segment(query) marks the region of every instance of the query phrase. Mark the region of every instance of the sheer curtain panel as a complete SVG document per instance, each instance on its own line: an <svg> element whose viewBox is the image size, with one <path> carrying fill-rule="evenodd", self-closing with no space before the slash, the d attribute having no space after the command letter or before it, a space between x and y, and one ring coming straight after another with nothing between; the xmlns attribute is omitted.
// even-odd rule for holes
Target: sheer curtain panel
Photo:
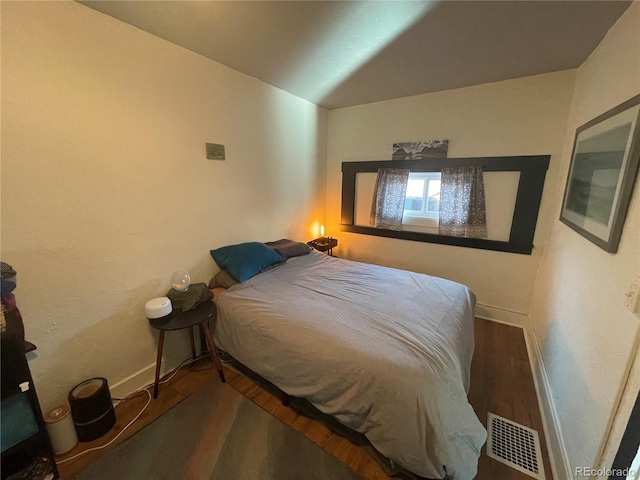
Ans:
<svg viewBox="0 0 640 480"><path fill-rule="evenodd" d="M442 168L441 183L441 193L439 217L439 234L458 237L475 238L487 238L484 186L481 167L461 167L457 168Z"/></svg>
<svg viewBox="0 0 640 480"><path fill-rule="evenodd" d="M377 228L393 230L402 230L402 219L404 208L407 187L410 169L379 169L378 171L370 215L370 224Z"/></svg>

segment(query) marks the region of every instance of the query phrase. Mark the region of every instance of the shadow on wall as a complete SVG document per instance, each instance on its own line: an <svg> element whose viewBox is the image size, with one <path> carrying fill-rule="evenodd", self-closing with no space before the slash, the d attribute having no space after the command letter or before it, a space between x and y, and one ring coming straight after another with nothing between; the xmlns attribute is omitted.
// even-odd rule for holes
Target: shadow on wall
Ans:
<svg viewBox="0 0 640 480"><path fill-rule="evenodd" d="M555 321L550 321L545 341L541 348L541 355L545 361L546 371L552 390L553 397L565 399L563 410L556 410L565 445L569 459L577 463L569 465L573 473L580 468L587 469L594 468L598 461L597 456L605 439L603 430L606 426L594 424L594 418L608 418L609 409L598 405L587 384L581 367L567 347L570 333L562 330L562 325ZM593 411L600 410L597 416L593 416ZM594 453L592 458L585 458L590 453ZM562 368L549 368L552 364ZM556 401L555 405L556 409L559 405ZM583 412L589 412L588 416ZM586 445L589 441L592 445Z"/></svg>
<svg viewBox="0 0 640 480"><path fill-rule="evenodd" d="M247 163L246 175L249 181L238 187L243 193L238 200L240 204L234 205L239 213L233 227L248 234L242 241L272 241L284 238L306 241L312 238L311 226L316 222L325 223L327 112L315 105L304 103L289 94L278 93L260 98L260 104L256 106L256 114L261 116L259 124L265 126L266 132L256 134L270 140L261 154L259 162Z"/></svg>
<svg viewBox="0 0 640 480"><path fill-rule="evenodd" d="M37 342L38 349L28 356L29 361L43 411L67 401L68 392L77 384L89 378L98 377L106 377L113 394L113 386L142 368L155 364L155 359L158 333L149 324L144 315L144 305L148 299L157 296L160 281L151 281L130 293L126 298L121 300L122 304L117 313L76 331L72 335L56 344L43 342L47 337ZM188 331L171 332L171 338L165 343L164 356L167 365L176 365L190 355ZM28 319L25 319L27 334L29 330Z"/></svg>

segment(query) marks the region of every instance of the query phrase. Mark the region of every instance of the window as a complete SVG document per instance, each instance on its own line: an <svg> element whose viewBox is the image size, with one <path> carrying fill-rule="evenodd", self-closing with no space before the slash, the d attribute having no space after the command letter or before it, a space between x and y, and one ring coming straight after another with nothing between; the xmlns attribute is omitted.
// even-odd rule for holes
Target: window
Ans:
<svg viewBox="0 0 640 480"><path fill-rule="evenodd" d="M411 172L409 176L402 223L408 225L412 225L426 227L438 227L439 212L441 176L440 172Z"/></svg>
<svg viewBox="0 0 640 480"><path fill-rule="evenodd" d="M533 155L529 156L422 159L342 162L342 184L341 231L399 239L531 255L538 213L546 174L550 159L550 155ZM380 169L410 169L410 175L439 173L443 168L481 167L483 172L517 172L517 186L512 190L510 186L505 191L515 197L508 200L509 205L513 205L512 210L508 209L510 217L505 238L496 239L459 237L428 232L429 228L406 228L395 230L374 227L369 224L371 200L377 174ZM435 194L430 196L427 184L427 194L420 199L411 188L409 210L424 205L424 215L431 209L436 210L435 203L441 199ZM356 223L356 203L357 199L365 207L358 209L364 212L362 223ZM357 189L357 177L364 178L370 174L371 181L363 181ZM500 189L503 185L493 182ZM422 183L422 192L426 189ZM419 182L415 188L419 190ZM417 202L414 208L414 198Z"/></svg>

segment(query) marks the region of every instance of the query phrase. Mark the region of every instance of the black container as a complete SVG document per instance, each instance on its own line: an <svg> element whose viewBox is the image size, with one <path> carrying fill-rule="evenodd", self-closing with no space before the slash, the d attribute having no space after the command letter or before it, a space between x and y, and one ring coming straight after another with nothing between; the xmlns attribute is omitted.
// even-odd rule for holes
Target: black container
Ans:
<svg viewBox="0 0 640 480"><path fill-rule="evenodd" d="M105 434L114 426L116 418L107 381L106 378L97 377L84 381L77 385L69 392L68 398L77 435L79 440L87 442L98 438Z"/></svg>

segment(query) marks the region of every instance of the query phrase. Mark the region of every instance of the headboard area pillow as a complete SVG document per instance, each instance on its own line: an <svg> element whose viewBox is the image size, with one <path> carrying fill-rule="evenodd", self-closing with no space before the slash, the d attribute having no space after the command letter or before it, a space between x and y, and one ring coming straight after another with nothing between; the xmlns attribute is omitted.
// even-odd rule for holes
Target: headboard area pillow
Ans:
<svg viewBox="0 0 640 480"><path fill-rule="evenodd" d="M264 244L272 248L277 252L285 259L298 256L310 254L311 248L307 244L287 239L283 239L273 242L268 242Z"/></svg>
<svg viewBox="0 0 640 480"><path fill-rule="evenodd" d="M229 288L238 283L226 270L219 270L210 281L208 286L211 289L219 287L225 288Z"/></svg>
<svg viewBox="0 0 640 480"><path fill-rule="evenodd" d="M225 270L236 280L241 283L249 279L269 266L283 261L283 257L273 249L262 243L256 242L249 242L240 244L227 246L210 251L211 255L219 267Z"/></svg>

